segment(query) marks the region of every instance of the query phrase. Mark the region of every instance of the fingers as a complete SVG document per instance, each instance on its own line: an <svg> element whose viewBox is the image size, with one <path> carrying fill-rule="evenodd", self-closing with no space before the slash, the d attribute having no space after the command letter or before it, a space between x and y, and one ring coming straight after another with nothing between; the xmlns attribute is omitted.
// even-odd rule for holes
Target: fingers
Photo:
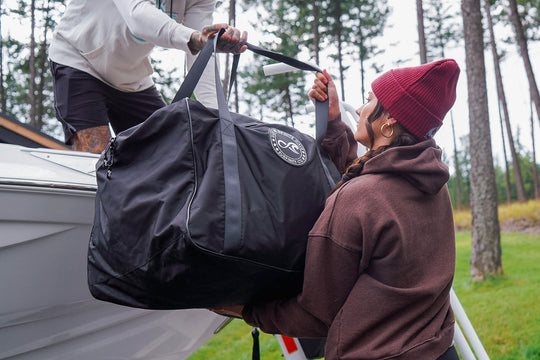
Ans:
<svg viewBox="0 0 540 360"><path fill-rule="evenodd" d="M201 33L195 32L193 33L188 44L188 46L194 54L202 49L204 45L209 39L214 37L221 29L225 29L225 31L218 41L217 48L217 52L231 52L235 54L239 54L247 50L247 39L248 35L245 31L241 33L238 29L231 27L225 23L221 23L217 24L207 25L202 28Z"/></svg>
<svg viewBox="0 0 540 360"><path fill-rule="evenodd" d="M322 77L327 81L324 83L333 83L333 80L329 73L328 73L326 69L324 69L322 75L321 73Z"/></svg>
<svg viewBox="0 0 540 360"><path fill-rule="evenodd" d="M340 113L339 105L339 101L337 93L336 87L331 77L325 69L323 72L317 72L312 88L308 94L310 98L313 102L317 101L324 101L329 100L329 108L328 113L329 119L333 119L337 118Z"/></svg>
<svg viewBox="0 0 540 360"><path fill-rule="evenodd" d="M207 25L202 28L200 32L193 32L190 37L188 44L188 48L190 49L191 53L195 55L201 50L208 40L213 37L222 29L227 29L229 24L223 23L219 23L217 24Z"/></svg>
<svg viewBox="0 0 540 360"><path fill-rule="evenodd" d="M325 101L327 98L328 100L328 95L324 91L319 88L314 86L310 91L308 95L312 100Z"/></svg>
<svg viewBox="0 0 540 360"><path fill-rule="evenodd" d="M226 31L219 39L217 46L217 50L220 52L231 52L237 54L241 53L247 49L247 32L240 33L240 30L233 27L228 27Z"/></svg>
<svg viewBox="0 0 540 360"><path fill-rule="evenodd" d="M235 54L239 54L247 50L247 40L248 34L245 30L244 32L243 30L241 38L239 42L235 48Z"/></svg>
<svg viewBox="0 0 540 360"><path fill-rule="evenodd" d="M219 23L217 24L207 25L202 28L201 32L203 36L207 39L212 37L216 34L222 29L226 29L229 27L228 24L224 23Z"/></svg>
<svg viewBox="0 0 540 360"><path fill-rule="evenodd" d="M313 86L308 95L313 100L325 101L328 97L327 92L328 92L328 88L326 84L328 83L328 80L324 73L317 72L316 75Z"/></svg>
<svg viewBox="0 0 540 360"><path fill-rule="evenodd" d="M217 46L217 50L221 52L233 52L234 47L237 45L240 40L240 32L237 28L229 27L223 35L219 38Z"/></svg>

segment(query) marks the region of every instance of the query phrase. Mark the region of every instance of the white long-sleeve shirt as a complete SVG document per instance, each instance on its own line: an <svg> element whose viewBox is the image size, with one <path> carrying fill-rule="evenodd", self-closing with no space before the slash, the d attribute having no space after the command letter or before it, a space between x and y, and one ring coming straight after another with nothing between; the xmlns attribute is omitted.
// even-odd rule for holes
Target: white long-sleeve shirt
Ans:
<svg viewBox="0 0 540 360"><path fill-rule="evenodd" d="M192 33L201 30L203 26L212 24L212 16L216 0L163 0L159 1L151 0L72 0L55 30L49 51L49 58L53 61L88 73L116 89L127 92L134 92L146 89L153 85L151 65L149 55L154 46L180 49L186 52L188 69L197 57L192 55L188 47L188 42ZM217 107L212 58L195 91L195 96L207 107Z"/></svg>

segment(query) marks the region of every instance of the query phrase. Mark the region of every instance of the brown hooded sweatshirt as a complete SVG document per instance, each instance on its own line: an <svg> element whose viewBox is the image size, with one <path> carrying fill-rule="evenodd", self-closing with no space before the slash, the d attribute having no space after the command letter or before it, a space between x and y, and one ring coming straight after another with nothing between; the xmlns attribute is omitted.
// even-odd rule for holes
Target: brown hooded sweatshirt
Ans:
<svg viewBox="0 0 540 360"><path fill-rule="evenodd" d="M361 175L350 180L328 198L323 212L310 233L307 252L303 290L296 298L245 306L243 316L246 322L268 333L277 333L297 337L327 337L325 360L342 359L367 359L434 360L452 345L454 320L449 298L455 267L455 243L452 210L446 183L449 177L448 168L441 160L441 151L432 139L414 145L388 149L366 162ZM331 121L323 145L341 170L355 157L356 147L351 130L338 119Z"/></svg>

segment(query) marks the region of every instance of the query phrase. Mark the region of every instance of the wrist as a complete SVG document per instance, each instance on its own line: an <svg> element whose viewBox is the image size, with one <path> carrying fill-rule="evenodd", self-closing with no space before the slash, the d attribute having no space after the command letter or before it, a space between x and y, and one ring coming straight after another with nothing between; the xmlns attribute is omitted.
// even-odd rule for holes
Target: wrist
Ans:
<svg viewBox="0 0 540 360"><path fill-rule="evenodd" d="M190 38L188 42L188 47L190 51L193 55L196 55L202 48L204 44L202 37L202 34L198 32L193 32L190 37Z"/></svg>

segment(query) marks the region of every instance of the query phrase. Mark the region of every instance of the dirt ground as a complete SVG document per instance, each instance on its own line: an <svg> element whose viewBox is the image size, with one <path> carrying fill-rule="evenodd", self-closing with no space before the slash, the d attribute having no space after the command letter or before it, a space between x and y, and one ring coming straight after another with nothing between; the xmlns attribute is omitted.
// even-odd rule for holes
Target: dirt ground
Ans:
<svg viewBox="0 0 540 360"><path fill-rule="evenodd" d="M540 234L540 224L531 224L529 222L522 220L514 220L510 221L507 221L500 224L501 231L506 232L519 232L535 234Z"/></svg>

